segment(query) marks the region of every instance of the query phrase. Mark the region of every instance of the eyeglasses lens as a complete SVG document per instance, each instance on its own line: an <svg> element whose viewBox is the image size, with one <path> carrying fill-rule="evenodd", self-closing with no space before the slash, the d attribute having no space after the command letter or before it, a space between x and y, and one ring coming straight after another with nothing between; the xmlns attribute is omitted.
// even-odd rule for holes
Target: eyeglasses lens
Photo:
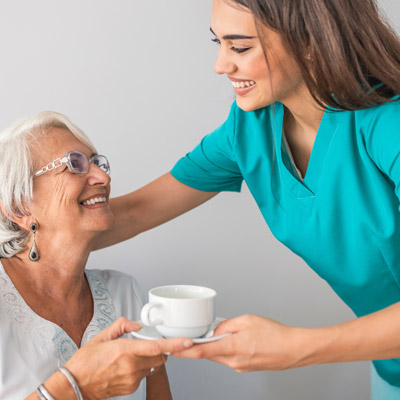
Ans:
<svg viewBox="0 0 400 400"><path fill-rule="evenodd" d="M71 172L80 174L84 174L88 172L89 170L89 164L88 160L84 154L77 152L70 152L69 155L69 161Z"/></svg>
<svg viewBox="0 0 400 400"><path fill-rule="evenodd" d="M110 174L110 166L108 160L105 156L101 155L94 155L90 160L92 163L100 168L105 172L109 174Z"/></svg>

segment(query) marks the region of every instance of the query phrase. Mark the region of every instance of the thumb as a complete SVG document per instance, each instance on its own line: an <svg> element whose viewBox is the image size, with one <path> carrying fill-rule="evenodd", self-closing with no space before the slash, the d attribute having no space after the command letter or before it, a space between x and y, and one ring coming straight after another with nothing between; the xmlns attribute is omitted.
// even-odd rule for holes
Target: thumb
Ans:
<svg viewBox="0 0 400 400"><path fill-rule="evenodd" d="M131 321L124 317L120 317L111 325L99 333L96 337L92 339L92 342L103 342L116 339L123 335L132 331L139 331L142 327L140 323Z"/></svg>
<svg viewBox="0 0 400 400"><path fill-rule="evenodd" d="M243 321L242 321L241 317L236 317L238 318L234 318L223 321L220 323L218 325L214 332L213 336L217 336L222 335L228 333L235 333L243 329L244 327Z"/></svg>
<svg viewBox="0 0 400 400"><path fill-rule="evenodd" d="M125 339L131 343L130 345L127 341L126 346L131 345L134 352L136 356L148 357L152 357L160 355L167 355L182 351L192 347L194 343L191 339L187 338L173 338L171 339L164 339L145 341L134 339Z"/></svg>

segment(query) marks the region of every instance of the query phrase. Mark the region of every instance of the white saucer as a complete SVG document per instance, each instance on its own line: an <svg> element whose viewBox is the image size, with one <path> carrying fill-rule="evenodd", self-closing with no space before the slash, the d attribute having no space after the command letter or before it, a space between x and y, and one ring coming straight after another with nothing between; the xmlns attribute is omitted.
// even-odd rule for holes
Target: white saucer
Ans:
<svg viewBox="0 0 400 400"><path fill-rule="evenodd" d="M221 322L225 320L224 318L219 318L217 317L211 326L209 331L206 334L199 338L193 338L192 341L197 344L211 342L219 340L227 336L231 335L231 333L227 333L222 335L217 336L213 336L214 331L219 324ZM131 335L138 339L147 340L156 340L165 338L154 328L156 327L143 326L142 330L130 332Z"/></svg>

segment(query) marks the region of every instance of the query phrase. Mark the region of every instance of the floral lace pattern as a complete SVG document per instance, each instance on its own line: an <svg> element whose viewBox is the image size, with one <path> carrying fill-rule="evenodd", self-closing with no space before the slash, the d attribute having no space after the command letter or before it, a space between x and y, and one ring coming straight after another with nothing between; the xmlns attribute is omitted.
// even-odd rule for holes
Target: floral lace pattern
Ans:
<svg viewBox="0 0 400 400"><path fill-rule="evenodd" d="M63 329L54 323L43 318L36 314L25 302L0 264L0 299L1 305L6 311L10 319L16 322L23 334L27 336L27 340L31 340L39 347L46 349L58 359L60 360L60 365L64 364L78 349L76 345L73 341ZM109 292L104 283L96 274L86 269L85 273L88 280L91 291L94 304L94 311L93 316L83 335L81 345L86 343L109 325L116 320L116 311Z"/></svg>

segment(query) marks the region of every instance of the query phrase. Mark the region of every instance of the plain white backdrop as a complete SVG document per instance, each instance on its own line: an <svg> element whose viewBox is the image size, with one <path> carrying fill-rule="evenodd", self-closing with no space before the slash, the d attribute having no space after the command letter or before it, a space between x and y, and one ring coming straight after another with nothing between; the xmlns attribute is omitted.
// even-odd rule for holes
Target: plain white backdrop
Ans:
<svg viewBox="0 0 400 400"><path fill-rule="evenodd" d="M204 136L224 121L234 97L230 82L212 72L216 49L209 32L211 0L136 1L132 0L75 0L63 1L41 0L16 0L0 2L1 61L0 66L0 130L23 116L31 116L43 110L55 110L67 115L90 136L100 152L109 156L112 172L112 194L116 196L136 189L167 171ZM120 269L133 275L140 281L145 291L154 286L175 283L206 285L218 291L217 315L226 318L248 313L268 316L284 323L307 327L325 326L353 318L353 314L323 281L298 258L273 238L245 186L241 194L221 194L203 206L171 222L131 240L92 254L87 267ZM316 366L287 371L239 374L223 366L206 361L174 359L170 357L167 367L175 400L231 399L310 400L365 399L369 398L369 363L356 363ZM379 0L396 29L400 30L400 0Z"/></svg>

